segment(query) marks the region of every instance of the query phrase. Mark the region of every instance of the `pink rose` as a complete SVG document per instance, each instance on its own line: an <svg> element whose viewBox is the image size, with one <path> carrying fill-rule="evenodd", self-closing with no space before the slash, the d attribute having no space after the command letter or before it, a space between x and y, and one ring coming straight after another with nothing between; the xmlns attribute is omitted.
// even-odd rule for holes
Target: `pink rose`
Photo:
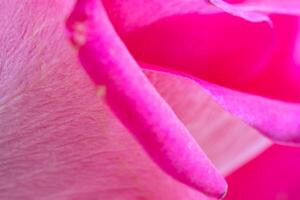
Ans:
<svg viewBox="0 0 300 200"><path fill-rule="evenodd" d="M1 136L0 181L0 199L205 199L222 196L226 190L226 184L218 170L225 176L270 145L270 142L240 119L274 140L282 142L299 143L299 93L297 44L299 3L264 2L246 1L239 4L229 4L219 0L203 1L164 1L112 0L103 1L92 0L39 2L35 1L22 2L14 0L0 2L1 29L0 36L1 45L0 60L0 123ZM71 12L67 25L75 51L66 37L65 20ZM85 68L97 87L88 79L81 66ZM292 14L296 16L287 16L282 14ZM143 72L139 66L146 68ZM224 111L220 105L229 112Z"/></svg>

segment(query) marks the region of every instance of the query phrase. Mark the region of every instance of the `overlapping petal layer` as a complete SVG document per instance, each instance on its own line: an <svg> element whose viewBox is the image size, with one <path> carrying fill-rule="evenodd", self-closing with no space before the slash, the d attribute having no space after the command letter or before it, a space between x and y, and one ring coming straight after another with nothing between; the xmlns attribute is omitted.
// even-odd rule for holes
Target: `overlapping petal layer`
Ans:
<svg viewBox="0 0 300 200"><path fill-rule="evenodd" d="M121 34L123 40L136 59L141 62L155 65L161 67L186 73L213 82L230 87L241 89L245 84L265 70L266 66L276 47L274 43L278 40L272 29L265 23L252 23L225 13L207 15L191 14L170 17L126 34ZM288 32L290 29L284 28Z"/></svg>
<svg viewBox="0 0 300 200"><path fill-rule="evenodd" d="M78 50L78 56L81 63L97 86L104 90L104 94L101 95L107 102L111 109L128 130L132 133L152 159L167 173L176 179L208 195L219 198L223 196L226 192L227 186L225 181L210 161L184 125L169 106L159 94L152 85L126 48L114 30L101 3L97 0L78 0L70 16L67 21L67 27L70 33L71 39Z"/></svg>
<svg viewBox="0 0 300 200"><path fill-rule="evenodd" d="M220 10L212 5L206 0L184 0L186 1L178 0L147 0L143 1L135 0L129 0L125 1L121 0L104 0L103 2L110 17L117 30L121 32L125 32L148 25L156 21L170 16L189 13L211 13L220 12Z"/></svg>
<svg viewBox="0 0 300 200"><path fill-rule="evenodd" d="M104 101L95 95L95 89L77 62L65 36L64 21L72 6L71 1L56 1L46 2L29 1L25 3L19 0L11 1L0 1L1 28L0 37L1 45L0 60L1 64L0 85L1 100L0 107L0 154L0 198L13 200L26 199L84 199L91 200L96 198L105 199L162 199L183 199L194 200L207 198L198 192L176 181L165 174L151 161L137 142L132 138L130 134L111 113ZM216 165L224 173L228 173L260 151L268 145L268 141L242 122L221 109L192 81L176 76L152 72L148 72L148 76L159 91ZM193 112L195 109L202 112Z"/></svg>
<svg viewBox="0 0 300 200"><path fill-rule="evenodd" d="M296 53L299 48L296 43L299 39L299 18L295 16L274 15L270 16L274 27L271 27L264 23L253 23L225 14L213 14L209 15L190 14L186 15L175 16L164 19L143 28L122 35L123 39L136 59L144 63L149 63L160 67L153 67L157 70L169 70L173 73L180 72L221 85L227 87L230 94L236 97L234 107L249 113L241 118L277 141L298 143L300 136L298 114L299 114L300 86L299 78L300 74ZM261 96L247 105L243 103L248 98L257 96ZM232 105L231 99L223 98L227 105ZM274 112L276 112L276 127L274 123ZM259 108L268 107L267 111ZM252 119L251 123L248 119L250 115ZM231 109L234 114L239 114Z"/></svg>
<svg viewBox="0 0 300 200"><path fill-rule="evenodd" d="M300 15L300 2L297 0L290 0L286 1L278 0L241 0L243 1L234 2L237 7L242 10L253 11L263 12L271 14L274 13L278 13L292 15ZM216 1L220 1L218 0L213 0Z"/></svg>
<svg viewBox="0 0 300 200"><path fill-rule="evenodd" d="M209 92L219 104L223 106L224 108L259 130L266 135L276 141L281 142L286 142L290 143L299 144L300 142L300 103L292 103L275 100L266 98L259 96L244 93L228 89L215 85L205 82L200 82L200 84L207 88Z"/></svg>
<svg viewBox="0 0 300 200"><path fill-rule="evenodd" d="M211 95L215 101L219 103L223 108L255 128L268 137L280 143L300 144L300 122L299 118L300 112L300 104L282 101L268 98L256 95L230 89L205 81L191 77L186 76L186 78L190 78L205 88L207 93ZM184 76L186 75L182 74L180 75Z"/></svg>
<svg viewBox="0 0 300 200"><path fill-rule="evenodd" d="M126 1L118 0L105 0L103 1L112 20L115 25L120 32L126 32L152 23L163 18L176 15L180 15L188 13L208 14L222 12L226 12L253 22L259 22L263 21L268 22L271 26L271 22L268 17L269 14L284 14L299 15L300 7L299 1L295 0L288 1L274 0L276 1L268 0L226 0L228 1L220 0L188 0L184 1L176 0L169 0L165 1L159 0L149 0L145 1L131 0Z"/></svg>

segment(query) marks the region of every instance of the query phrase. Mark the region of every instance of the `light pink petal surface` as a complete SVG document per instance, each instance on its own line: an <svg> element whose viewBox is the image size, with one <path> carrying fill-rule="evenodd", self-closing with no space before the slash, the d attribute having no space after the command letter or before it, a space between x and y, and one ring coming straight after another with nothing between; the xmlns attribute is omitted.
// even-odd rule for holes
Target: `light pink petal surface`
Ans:
<svg viewBox="0 0 300 200"><path fill-rule="evenodd" d="M235 5L230 4L223 0L209 0L209 2L217 7L230 14L234 16L240 17L251 22L266 22L270 25L272 25L272 23L268 16L262 13L258 12L254 12L250 10L242 9L239 7Z"/></svg>
<svg viewBox="0 0 300 200"><path fill-rule="evenodd" d="M205 199L203 195L171 178L160 170L148 157L141 147L113 115L109 110L105 102L97 96L93 85L77 62L65 37L64 20L72 5L71 1L55 1L38 3L34 1L22 2L24 1L0 1L1 28L0 37L1 44L0 59L0 91L1 95L0 106L0 199L20 200L28 199L32 200L101 199L143 199L160 200L162 197L167 200L182 199L192 200ZM220 170L226 174L265 148L270 143L255 131L217 106L193 81L174 76L152 72L147 75L159 91Z"/></svg>
<svg viewBox="0 0 300 200"><path fill-rule="evenodd" d="M270 14L275 13L286 14L299 15L300 13L300 1L296 0L242 0L240 1L235 3L235 6L240 9L246 11L253 11L269 13ZM220 1L218 0L212 0L215 1Z"/></svg>
<svg viewBox="0 0 300 200"><path fill-rule="evenodd" d="M269 14L282 14L293 15L300 16L300 2L297 0L289 0L285 1L281 0L229 0L225 1L221 0L209 0L212 4L231 14L253 22L258 22L263 21L268 22L271 26L272 24L271 20L268 17Z"/></svg>

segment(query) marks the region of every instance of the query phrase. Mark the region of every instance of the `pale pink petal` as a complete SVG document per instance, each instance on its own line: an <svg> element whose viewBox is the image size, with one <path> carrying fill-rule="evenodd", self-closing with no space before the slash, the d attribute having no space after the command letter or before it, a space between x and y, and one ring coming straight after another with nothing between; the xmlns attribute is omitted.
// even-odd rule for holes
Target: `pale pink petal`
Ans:
<svg viewBox="0 0 300 200"><path fill-rule="evenodd" d="M268 25L272 25L272 23L268 16L265 14L258 12L253 12L251 9L250 11L248 10L242 9L238 6L230 4L223 0L209 0L209 2L226 12L232 15L237 16L252 22L266 22L270 24Z"/></svg>
<svg viewBox="0 0 300 200"><path fill-rule="evenodd" d="M243 0L235 3L235 6L240 9L246 11L253 11L269 13L269 14L276 13L285 14L300 15L300 1L298 0ZM220 1L218 0L211 0L214 1Z"/></svg>
<svg viewBox="0 0 300 200"><path fill-rule="evenodd" d="M64 20L72 5L69 1L57 1L45 2L8 0L0 2L0 39L1 43L0 60L1 64L0 85L1 100L0 107L0 199L19 200L23 199L38 200L67 200L121 199L128 200L136 199L167 200L193 200L206 199L203 195L171 178L160 170L149 158L140 146L112 114L103 100L95 95L95 88L76 61L68 42L64 37ZM268 142L254 130L222 110L192 81L175 76L151 72L149 77L165 99L190 131L201 144L214 163L224 172L229 172L267 146ZM196 109L204 112L192 112Z"/></svg>
<svg viewBox="0 0 300 200"><path fill-rule="evenodd" d="M263 21L267 22L272 25L271 21L268 17L269 14L284 14L300 16L300 1L296 0L243 0L239 0L235 2L235 0L232 1L233 5L223 0L209 0L212 4L233 15L238 16L247 20L254 22L258 22Z"/></svg>
<svg viewBox="0 0 300 200"><path fill-rule="evenodd" d="M269 14L284 14L300 16L300 1L296 0L289 0L285 1L281 0L245 0L231 1L235 4L226 3L229 1L219 0L209 0L212 4L233 15L238 16L247 20L254 22L258 22L263 21L267 22L272 25L271 21L268 17Z"/></svg>

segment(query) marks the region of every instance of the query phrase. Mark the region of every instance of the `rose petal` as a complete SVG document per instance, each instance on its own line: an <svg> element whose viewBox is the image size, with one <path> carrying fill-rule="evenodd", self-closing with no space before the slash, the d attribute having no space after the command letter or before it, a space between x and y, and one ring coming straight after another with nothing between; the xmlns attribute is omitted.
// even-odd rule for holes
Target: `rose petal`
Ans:
<svg viewBox="0 0 300 200"><path fill-rule="evenodd" d="M110 17L117 30L121 32L126 32L152 23L163 18L170 16L189 13L209 13L220 12L220 10L215 7L205 0L184 0L186 1L178 0L146 0L142 1L138 0L125 0L127 1L119 0L104 0L103 2Z"/></svg>
<svg viewBox="0 0 300 200"><path fill-rule="evenodd" d="M240 4L231 4L227 1L219 0L188 0L184 1L176 0L169 0L165 1L159 0L149 0L145 1L131 0L124 1L120 0L104 0L103 2L109 15L118 31L125 32L136 29L162 19L166 17L190 13L207 14L221 12L226 12L232 15L237 16L252 22L267 22L272 24L267 14L256 12L261 10L265 11L269 9L274 13L299 13L299 5L295 0L291 3L276 3L280 0L276 1L275 5L269 1L253 0L244 1ZM293 6L298 7L298 8L294 8Z"/></svg>
<svg viewBox="0 0 300 200"><path fill-rule="evenodd" d="M264 149L270 142L257 132L241 121L222 109L198 83L191 79L183 76L160 71L146 70L147 74L152 83L172 108L180 119L186 126L193 135L197 141L203 148L210 158L216 158L212 160L216 166L220 166L219 168L225 176L230 173L246 162L254 155ZM149 68L149 66L142 66L145 68ZM226 151L226 156L222 153Z"/></svg>
<svg viewBox="0 0 300 200"><path fill-rule="evenodd" d="M190 14L170 17L143 28L125 34L121 34L124 41L131 52L138 61L151 64L165 68L176 70L220 84L235 88L242 88L249 81L264 71L268 62L274 51L275 43L277 38L273 30L266 23L252 23L230 15L223 12L223 14L214 14L208 15Z"/></svg>
<svg viewBox="0 0 300 200"><path fill-rule="evenodd" d="M253 11L271 13L290 14L295 15L299 15L300 13L300 2L297 0L290 0L286 1L280 0L243 0L235 4L235 6L242 10L247 11Z"/></svg>
<svg viewBox="0 0 300 200"><path fill-rule="evenodd" d="M300 2L297 0L281 1L283 0L244 0L235 2L231 2L235 4L226 3L229 1L217 0L210 0L211 3L229 13L233 15L238 16L247 20L254 22L266 21L272 24L268 17L268 14L282 14L295 15L300 16Z"/></svg>
<svg viewBox="0 0 300 200"><path fill-rule="evenodd" d="M258 12L254 12L251 10L242 9L238 6L230 4L225 1L221 0L209 0L209 2L210 2L217 7L220 8L224 11L231 14L232 15L237 16L252 22L268 22L270 26L272 24L268 16L262 13Z"/></svg>
<svg viewBox="0 0 300 200"><path fill-rule="evenodd" d="M276 141L283 142L293 143L298 144L300 143L300 103L290 103L266 98L254 95L244 93L232 90L215 85L205 82L200 81L201 85L206 88L216 101L226 109L246 122L261 131L262 133Z"/></svg>
<svg viewBox="0 0 300 200"><path fill-rule="evenodd" d="M191 17L182 20L182 23L177 23L181 20L167 20L127 34L124 39L127 45L138 60L162 66L172 70L175 69L222 85L228 87L242 91L242 99L233 91L232 96L236 97L240 102L244 102L248 97L252 97L251 93L267 97L293 102L299 102L300 96L300 83L299 79L300 71L294 60L295 42L299 34L299 18L290 16L275 15L277 16L270 16L274 23L274 27L270 34L274 37L273 43L272 56L266 57L261 51L260 53L262 42L251 41L251 36L242 42L249 42L249 59L241 60L236 59L236 53L226 55L227 51L223 53L228 62L219 64L214 58L222 57L217 53L222 53L222 47L232 47L229 42L234 41L234 34L229 34L233 39L224 34L231 30L237 30L235 28L223 30L222 34L214 36L212 31L208 31L210 35L205 35L201 25L198 29L193 27L188 29L186 25L190 22ZM257 100L253 102L249 105L244 103L232 105L229 99L226 99L226 105L229 104L236 109L244 110L246 116L240 117L244 120L265 133L269 137L277 141L297 143L299 140L299 121L297 120L298 104L288 103L273 103L278 101L265 98L257 98L263 99L261 105L257 104L257 108L253 109ZM272 113L265 113L260 110L263 105L275 109L276 105L280 106L276 115L277 126L273 124L272 118L267 122ZM208 56L204 53L208 53L217 38L221 41L229 41L227 45L215 45L215 50L211 52L211 59L207 60ZM263 26L260 30L258 24L252 24L242 36L246 36L252 30L259 30L264 31ZM262 62L263 67L258 69L257 73L251 74L251 69L255 68L253 62ZM238 47L243 47L245 43L237 42L237 52L241 52ZM199 33L203 33L203 40L196 40ZM176 33L170 29L176 25L176 30L181 27ZM194 35L187 35L193 31L199 31ZM227 109L235 114L238 112L231 109ZM252 115L253 122L247 119ZM233 62L240 61L235 65L229 62ZM256 55L251 60L251 54ZM212 15L207 18L212 20ZM264 119L264 124L259 121ZM261 41L267 41L263 37ZM164 70L162 67L156 70ZM230 25L228 20L226 26ZM250 78L246 76L250 73ZM169 46L173 48L164 48ZM243 58L241 55L237 58ZM219 74L220 71L225 73ZM199 54L203 51L203 55ZM258 50L253 49L257 47Z"/></svg>
<svg viewBox="0 0 300 200"><path fill-rule="evenodd" d="M83 66L94 81L96 85L100 86L105 91L102 97L106 99L109 106L120 120L130 131L136 138L152 158L164 171L178 180L204 193L217 198L221 197L226 193L227 185L223 178L214 167L184 125L177 117L173 111L158 93L149 81L123 44L111 25L109 20L106 15L102 3L96 0L78 0L67 22L67 26L70 32L72 40L78 49L78 56Z"/></svg>
<svg viewBox="0 0 300 200"><path fill-rule="evenodd" d="M198 79L192 77L195 81L199 83L213 98L217 102L224 108L228 111L241 119L260 131L265 135L275 141L279 142L296 144L300 144L300 122L299 118L300 112L300 103L292 103L266 98L259 96L251 94L241 92L227 88L211 83Z"/></svg>
<svg viewBox="0 0 300 200"><path fill-rule="evenodd" d="M64 37L64 20L72 5L69 1L53 1L38 3L34 1L23 2L10 0L0 2L0 39L1 43L0 60L1 64L0 85L1 100L0 107L0 199L17 200L21 199L46 200L84 199L88 200L99 199L149 199L158 200L163 198L167 200L182 199L192 200L205 199L200 193L174 180L161 171L148 157L139 145L113 115L103 101L95 95L95 89L76 61L67 41ZM178 76L161 75L153 72L149 76L176 113L185 123L195 137L199 141L218 168L227 172L232 170L268 145L267 141L254 130L222 110L195 84L187 79L177 82ZM203 112L193 112L194 107L197 111L204 108ZM196 108L191 102L197 102ZM186 112L189 105L191 112ZM182 84L186 81L186 85L182 88ZM201 131L206 130L207 135Z"/></svg>

